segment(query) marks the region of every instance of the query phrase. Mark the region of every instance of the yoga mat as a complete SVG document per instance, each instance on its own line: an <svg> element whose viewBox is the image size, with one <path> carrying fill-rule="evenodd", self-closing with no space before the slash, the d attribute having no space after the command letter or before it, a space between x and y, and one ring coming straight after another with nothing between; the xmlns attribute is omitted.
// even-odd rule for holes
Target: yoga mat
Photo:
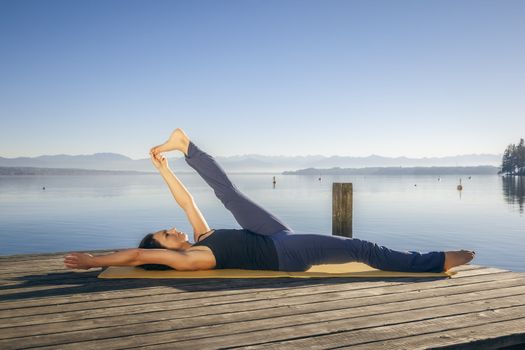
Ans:
<svg viewBox="0 0 525 350"><path fill-rule="evenodd" d="M283 277L300 278L323 277L431 277L450 277L458 272L450 271L438 273L424 272L406 272L386 271L375 269L363 263L351 262L352 263L315 265L305 272L293 272L266 270L230 269L218 269L191 271L163 270L164 271L146 270L135 267L124 267L110 266L97 276L100 278L177 278L181 279L202 278L278 278Z"/></svg>

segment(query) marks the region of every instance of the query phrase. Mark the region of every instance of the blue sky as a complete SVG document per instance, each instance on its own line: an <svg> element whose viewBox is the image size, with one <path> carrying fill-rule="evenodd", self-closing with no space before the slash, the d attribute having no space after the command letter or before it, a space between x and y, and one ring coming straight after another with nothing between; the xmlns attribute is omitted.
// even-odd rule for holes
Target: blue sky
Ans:
<svg viewBox="0 0 525 350"><path fill-rule="evenodd" d="M117 152L135 159L148 157L149 148L163 141L175 127L182 127L195 142L214 155L264 154L269 155L306 155L311 154L361 156L370 155L424 157L474 153L502 153L506 146L525 136L525 1L304 1L50 1L0 0L0 157Z"/></svg>

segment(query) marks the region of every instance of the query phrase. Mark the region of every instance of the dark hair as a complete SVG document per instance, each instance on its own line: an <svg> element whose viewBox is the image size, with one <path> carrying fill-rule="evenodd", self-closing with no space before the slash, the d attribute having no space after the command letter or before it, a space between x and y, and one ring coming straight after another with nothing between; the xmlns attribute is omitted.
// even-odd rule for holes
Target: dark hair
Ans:
<svg viewBox="0 0 525 350"><path fill-rule="evenodd" d="M139 248L148 249L167 249L167 248L163 246L154 238L153 233L148 233L142 240L139 245ZM168 270L173 269L173 268L167 265L159 264L143 264L136 266L147 270Z"/></svg>

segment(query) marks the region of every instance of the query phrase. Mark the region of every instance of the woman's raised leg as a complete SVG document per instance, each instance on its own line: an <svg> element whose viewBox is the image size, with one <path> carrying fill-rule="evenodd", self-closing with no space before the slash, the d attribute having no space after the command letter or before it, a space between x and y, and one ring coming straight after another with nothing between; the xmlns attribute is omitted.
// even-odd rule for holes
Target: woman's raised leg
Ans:
<svg viewBox="0 0 525 350"><path fill-rule="evenodd" d="M173 150L179 150L184 154L186 162L199 173L204 180L210 185L219 199L233 215L237 221L243 228L259 234L270 235L286 230L290 233L294 231L278 218L257 204L241 192L230 180L223 169L212 156L203 151L192 142L182 129L177 127L166 142L151 149L151 153L167 152Z"/></svg>
<svg viewBox="0 0 525 350"><path fill-rule="evenodd" d="M222 168L211 155L203 151L190 140L185 157L187 164L197 171L202 178L210 185L219 199L232 214L241 227L256 233L267 235L271 235L284 230L293 231L277 217L257 204L241 192L230 180Z"/></svg>

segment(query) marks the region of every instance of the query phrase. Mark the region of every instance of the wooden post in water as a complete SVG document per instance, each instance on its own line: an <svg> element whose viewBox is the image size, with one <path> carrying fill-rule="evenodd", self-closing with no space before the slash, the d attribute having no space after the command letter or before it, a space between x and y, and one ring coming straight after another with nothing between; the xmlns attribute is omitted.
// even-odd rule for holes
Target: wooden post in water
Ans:
<svg viewBox="0 0 525 350"><path fill-rule="evenodd" d="M332 190L332 235L335 235L347 237L352 237L352 210L353 206L352 183L333 183Z"/></svg>

